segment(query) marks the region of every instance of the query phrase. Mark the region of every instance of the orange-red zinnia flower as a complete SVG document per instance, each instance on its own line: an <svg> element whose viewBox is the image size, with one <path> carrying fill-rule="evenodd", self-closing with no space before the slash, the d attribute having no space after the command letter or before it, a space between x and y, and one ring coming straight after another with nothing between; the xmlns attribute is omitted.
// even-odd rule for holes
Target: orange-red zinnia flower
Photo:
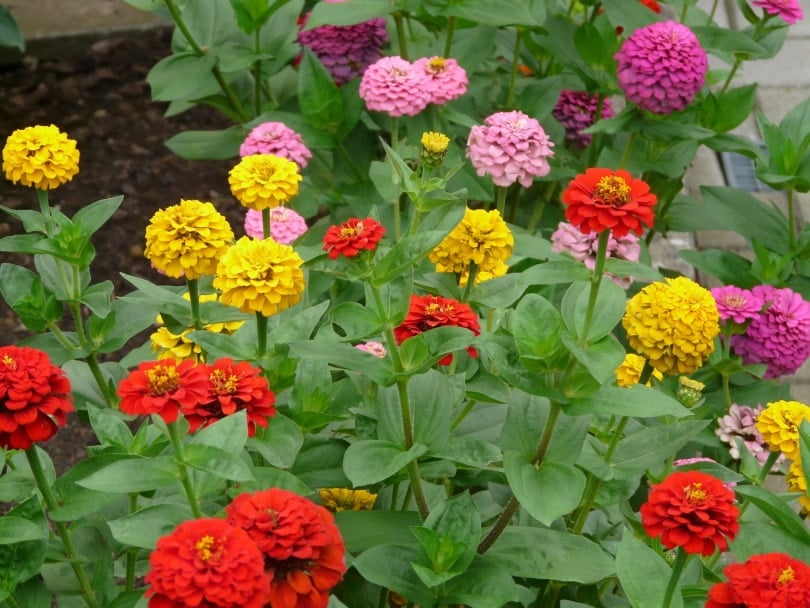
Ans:
<svg viewBox="0 0 810 608"><path fill-rule="evenodd" d="M275 488L249 494L241 494L226 508L227 518L230 523L244 529L264 555L264 563L271 580L269 608L326 608L331 590L340 580L346 570L344 543L331 513L324 508L293 492Z"/></svg>
<svg viewBox="0 0 810 608"><path fill-rule="evenodd" d="M478 317L468 305L453 299L430 295L420 296L412 295L408 312L401 325L394 329L394 334L398 344L411 337L433 328L443 326L455 326L467 328L476 335L480 335L480 327ZM439 361L439 365L448 365L452 360L452 354L448 354ZM467 350L471 357L477 357L477 351L470 345Z"/></svg>
<svg viewBox="0 0 810 608"><path fill-rule="evenodd" d="M657 199L646 182L632 177L627 171L602 168L590 168L575 177L562 194L562 200L567 206L565 215L569 222L580 229L582 233L600 233L609 229L615 238L625 237L630 231L640 236L645 226L652 227L654 220L653 208Z"/></svg>
<svg viewBox="0 0 810 608"><path fill-rule="evenodd" d="M208 379L208 395L204 401L182 406L182 412L190 426L189 431L192 432L240 410L246 410L249 436L254 436L256 426L267 427L269 418L277 413L274 407L275 397L260 369L247 362L235 362L228 357L216 361L211 365L205 367Z"/></svg>
<svg viewBox="0 0 810 608"><path fill-rule="evenodd" d="M33 443L50 439L57 432L57 425L62 426L66 425L66 414L73 411L70 382L62 370L52 364L46 353L29 347L5 346L0 349L0 448L13 449L29 449Z"/></svg>
<svg viewBox="0 0 810 608"><path fill-rule="evenodd" d="M145 596L149 597L149 608L186 608L190 606L201 608L260 608L264 606L269 590L269 579L265 572L261 553L245 531L219 518L205 518L183 522L170 534L159 539L149 559L151 569L144 578L149 585Z"/></svg>
<svg viewBox="0 0 810 608"><path fill-rule="evenodd" d="M323 241L323 248L328 254L331 259L335 259L341 254L347 257L354 257L362 250L374 251L385 233L385 228L375 220L371 218L360 219L356 218L351 218L342 224L330 226L325 233Z"/></svg>
<svg viewBox="0 0 810 608"><path fill-rule="evenodd" d="M141 415L159 414L167 423L174 423L180 410L192 409L198 404L207 400L209 393L209 382L205 367L192 360L179 361L171 358L143 362L119 383L118 394L121 399L120 406L121 411L128 414Z"/></svg>
<svg viewBox="0 0 810 608"><path fill-rule="evenodd" d="M810 606L810 566L783 553L769 553L751 556L746 562L730 564L723 570L729 582L716 583L709 591L708 598L705 608L794 608Z"/></svg>
<svg viewBox="0 0 810 608"><path fill-rule="evenodd" d="M700 471L674 472L659 484L652 486L647 502L640 507L641 521L648 535L661 538L662 543L668 550L680 546L689 554L699 553L705 556L713 554L715 549L726 550L728 545L727 541L734 538L739 529L739 510L734 504L735 495L721 480Z"/></svg>

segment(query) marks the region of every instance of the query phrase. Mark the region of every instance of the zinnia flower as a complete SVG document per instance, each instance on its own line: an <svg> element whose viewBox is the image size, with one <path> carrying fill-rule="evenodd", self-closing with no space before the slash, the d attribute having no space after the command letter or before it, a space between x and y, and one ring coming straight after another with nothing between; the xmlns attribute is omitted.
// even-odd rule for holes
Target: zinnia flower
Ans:
<svg viewBox="0 0 810 608"><path fill-rule="evenodd" d="M786 488L788 492L794 492L800 494L798 501L803 513L810 513L810 494L808 494L808 484L802 466L801 460L797 457L790 465L785 476Z"/></svg>
<svg viewBox="0 0 810 608"><path fill-rule="evenodd" d="M355 345L355 348L362 351L370 354L378 358L385 358L387 354L387 351L384 345L379 342L373 341L369 341L367 342Z"/></svg>
<svg viewBox="0 0 810 608"><path fill-rule="evenodd" d="M810 406L796 401L779 401L768 403L764 409L758 413L755 426L772 452L781 451L788 459L796 459L799 454L799 433L798 428L803 420L810 421Z"/></svg>
<svg viewBox="0 0 810 608"><path fill-rule="evenodd" d="M8 137L2 153L3 159L3 170L7 179L16 184L41 190L53 189L71 180L78 173L80 154L76 146L76 141L69 138L54 125L39 125L16 130Z"/></svg>
<svg viewBox="0 0 810 608"><path fill-rule="evenodd" d="M779 289L769 285L760 285L752 289L753 296L759 298L764 302L765 310L753 320L742 335L731 336L731 347L734 353L742 357L744 363L749 364L763 363L767 365L765 378L774 378L794 374L810 355L810 302L805 301L801 295L788 288Z"/></svg>
<svg viewBox="0 0 810 608"><path fill-rule="evenodd" d="M151 569L144 577L149 586L146 591L150 608L186 608L192 606L203 608L260 608L264 606L271 585L265 572L261 553L245 531L218 518L206 518L182 522L168 535L160 538L149 559Z"/></svg>
<svg viewBox="0 0 810 608"><path fill-rule="evenodd" d="M718 479L701 471L679 471L671 474L659 484L653 485L646 502L640 508L641 522L647 534L652 537L661 537L661 542L666 549L681 547L689 554L711 555L717 550L726 551L729 540L733 540L739 529L739 510L734 504L735 494Z"/></svg>
<svg viewBox="0 0 810 608"><path fill-rule="evenodd" d="M618 83L628 99L642 109L662 115L682 110L693 100L704 83L708 65L707 55L694 33L686 26L674 21L658 22L636 29L624 42L616 55Z"/></svg>
<svg viewBox="0 0 810 608"><path fill-rule="evenodd" d="M623 361L616 370L617 384L620 387L630 387L639 383L645 366L645 358L633 353L627 353ZM654 368L651 375L658 380L663 380L663 376L661 372ZM650 386L651 381L648 381L645 385Z"/></svg>
<svg viewBox="0 0 810 608"><path fill-rule="evenodd" d="M254 154L242 158L238 164L230 170L228 179L233 196L246 208L260 210L285 204L298 194L300 183L302 179L296 163L283 157L272 154Z"/></svg>
<svg viewBox="0 0 810 608"><path fill-rule="evenodd" d="M752 291L733 286L714 287L711 292L717 304L719 314L722 321L732 321L738 324L743 324L748 320L756 318L759 315L764 303L761 296L755 295Z"/></svg>
<svg viewBox="0 0 810 608"><path fill-rule="evenodd" d="M769 450L761 434L757 429L756 424L757 416L763 411L763 406L752 407L744 405L732 404L729 409L728 413L717 420L718 426L714 433L722 440L730 446L729 451L732 458L739 460L741 456L735 440L737 437L742 438L744 447L763 465L769 456Z"/></svg>
<svg viewBox="0 0 810 608"><path fill-rule="evenodd" d="M295 211L285 206L279 206L270 209L270 236L277 242L283 244L291 244L308 229L305 219ZM248 209L245 216L244 228L248 236L258 239L264 239L262 212L254 209Z"/></svg>
<svg viewBox="0 0 810 608"><path fill-rule="evenodd" d="M525 188L530 187L534 177L542 177L550 172L549 158L553 156L553 144L538 121L519 111L494 113L486 118L483 125L476 125L471 128L467 144L467 154L479 176L490 175L496 186L507 187L518 181Z"/></svg>
<svg viewBox="0 0 810 608"><path fill-rule="evenodd" d="M609 229L615 238L621 238L632 232L638 235L642 234L644 226L651 227L654 221L653 208L658 200L645 181L633 178L627 171L601 168L588 168L584 174L577 175L562 193L561 200L567 205L565 216L571 224L577 227L584 233L600 233Z"/></svg>
<svg viewBox="0 0 810 608"><path fill-rule="evenodd" d="M28 450L35 442L46 441L55 435L58 427L66 425L66 414L74 410L69 379L61 369L53 365L45 352L28 347L4 346L0 348L0 448Z"/></svg>
<svg viewBox="0 0 810 608"><path fill-rule="evenodd" d="M323 239L323 250L328 252L329 259L335 259L340 255L347 257L355 257L362 251L374 251L386 232L385 228L378 222L372 218L357 219L353 217L341 224L331 226L327 229Z"/></svg>
<svg viewBox="0 0 810 608"><path fill-rule="evenodd" d="M325 508L332 512L369 510L373 509L377 496L378 495L363 489L329 488L323 488L318 490L319 496Z"/></svg>
<svg viewBox="0 0 810 608"><path fill-rule="evenodd" d="M719 316L714 299L709 291L686 277L676 277L649 284L627 302L625 314L622 321L630 346L638 353L646 357L655 368L665 374L689 374L701 367L714 349L714 339L719 333Z"/></svg>
<svg viewBox="0 0 810 608"><path fill-rule="evenodd" d="M208 398L209 391L208 380L205 367L192 360L178 361L174 359L163 359L143 362L119 383L117 392L120 398L120 410L127 414L148 416L154 414L160 415L166 423L174 423L181 410L191 409Z"/></svg>
<svg viewBox="0 0 810 608"><path fill-rule="evenodd" d="M788 25L792 25L803 18L803 10L799 0L753 0L752 6L763 8L764 12L769 15L776 15L782 18Z"/></svg>
<svg viewBox="0 0 810 608"><path fill-rule="evenodd" d="M264 556L264 563L271 580L269 602L270 608L324 608L328 605L330 590L339 582L346 570L344 543L331 513L324 508L292 492L275 488L249 494L240 494L226 508L227 518L230 523L245 530Z"/></svg>
<svg viewBox="0 0 810 608"><path fill-rule="evenodd" d="M442 133L432 131L423 133L420 141L421 145L420 156L421 161L427 168L432 169L439 167L443 163L450 140L447 136Z"/></svg>
<svg viewBox="0 0 810 608"><path fill-rule="evenodd" d="M192 280L214 273L218 260L232 242L234 235L226 218L216 210L212 203L193 200L181 200L179 204L158 210L152 217L146 229L146 241L145 256L157 270L173 278L183 277Z"/></svg>
<svg viewBox="0 0 810 608"><path fill-rule="evenodd" d="M429 103L441 105L462 95L467 91L468 80L466 72L455 59L435 56L428 58L420 58L414 62L414 68L423 71L426 76L426 85L430 96Z"/></svg>
<svg viewBox="0 0 810 608"><path fill-rule="evenodd" d="M217 267L213 286L221 291L220 300L225 304L234 306L245 312L258 312L265 316L271 316L296 304L300 300L304 290L304 276L301 267L303 260L291 246L277 243L271 239L258 240L243 236L223 255Z"/></svg>
<svg viewBox="0 0 810 608"><path fill-rule="evenodd" d="M460 284L464 285L468 282L471 264L475 264L476 268L475 283L479 283L486 279L504 275L508 269L505 263L513 253L514 238L510 229L497 210L474 210L467 208L463 219L429 254L430 261L434 263L438 272L452 272L460 275Z"/></svg>
<svg viewBox="0 0 810 608"><path fill-rule="evenodd" d="M395 340L399 344L411 337L437 327L446 326L452 326L463 327L473 332L476 336L480 334L480 327L478 318L468 305L453 299L430 295L420 296L412 294L408 312L402 323L394 329ZM448 354L439 361L439 365L449 365L454 355ZM470 345L466 350L471 357L477 357L477 351Z"/></svg>
<svg viewBox="0 0 810 608"><path fill-rule="evenodd" d="M729 581L716 583L709 589L707 602L704 608L797 608L810 606L810 567L803 562L783 553L776 552L752 556L743 563L732 563L725 567L723 571Z"/></svg>
<svg viewBox="0 0 810 608"><path fill-rule="evenodd" d="M289 160L295 163L302 169L306 167L312 154L305 144L301 135L281 122L271 122L262 123L253 128L240 146L239 153L241 157L257 154L264 154L275 155Z"/></svg>
<svg viewBox="0 0 810 608"><path fill-rule="evenodd" d="M364 70L359 89L359 94L369 110L384 112L393 117L406 116L414 116L426 108L431 99L428 82L428 77L423 70L417 69L408 61L398 56L390 56L379 59Z"/></svg>
<svg viewBox="0 0 810 608"><path fill-rule="evenodd" d="M596 121L600 97L598 94L592 95L585 91L562 90L553 110L552 114L565 129L565 138L578 148L585 148L590 145L593 135L581 132L585 129L592 126ZM602 105L599 118L609 118L614 115L610 99L602 97Z"/></svg>

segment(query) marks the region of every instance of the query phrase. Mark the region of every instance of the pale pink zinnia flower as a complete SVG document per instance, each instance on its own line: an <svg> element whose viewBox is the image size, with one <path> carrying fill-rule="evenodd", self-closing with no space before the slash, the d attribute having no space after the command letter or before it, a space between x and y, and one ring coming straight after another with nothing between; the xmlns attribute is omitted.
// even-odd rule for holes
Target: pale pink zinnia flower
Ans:
<svg viewBox="0 0 810 608"><path fill-rule="evenodd" d="M577 260L583 262L589 269L594 270L599 237L598 233L583 234L578 228L567 222L560 222L557 230L551 235L552 250L559 253L567 252ZM630 233L625 236L617 239L611 234L608 241L606 256L610 258L614 258L638 262L641 250L637 235ZM632 277L620 277L607 273L605 274L617 284L626 290L632 282Z"/></svg>
<svg viewBox="0 0 810 608"><path fill-rule="evenodd" d="M301 169L305 168L312 155L310 151L304 143L300 134L280 122L266 122L258 125L252 129L240 147L239 153L241 158L255 154L271 154L285 158L298 164Z"/></svg>
<svg viewBox="0 0 810 608"><path fill-rule="evenodd" d="M507 187L516 182L527 188L531 186L534 177L542 177L550 172L549 158L553 155L553 144L538 121L519 111L494 113L486 118L483 125L476 125L471 128L467 144L467 154L479 176L490 175L496 186Z"/></svg>
<svg viewBox="0 0 810 608"><path fill-rule="evenodd" d="M737 444L736 438L741 438L744 446L762 465L768 458L770 451L768 447L755 425L759 413L764 409L761 405L754 407L732 403L727 414L717 419L718 427L714 432L721 440L729 445L729 451L732 458L739 460L741 456ZM777 462L781 462L785 459L781 455Z"/></svg>
<svg viewBox="0 0 810 608"><path fill-rule="evenodd" d="M708 65L707 55L694 34L688 27L673 21L654 23L635 30L624 42L616 55L618 83L628 99L642 109L662 115L682 110L692 101L704 83Z"/></svg>
<svg viewBox="0 0 810 608"><path fill-rule="evenodd" d="M387 352L386 348L379 342L373 341L367 341L369 342L362 343L355 345L355 348L362 351L370 354L378 358L383 358L386 356Z"/></svg>
<svg viewBox="0 0 810 608"><path fill-rule="evenodd" d="M565 138L580 148L586 148L592 142L592 135L581 132L595 123L599 97L598 95L591 95L586 91L562 90L552 114L566 130ZM610 99L604 97L600 114L600 118L609 118L614 115Z"/></svg>
<svg viewBox="0 0 810 608"><path fill-rule="evenodd" d="M292 243L308 229L305 219L292 209L282 206L270 209L270 235L272 239L279 243L288 245ZM264 238L262 218L262 211L250 209L246 212L244 225L246 234L253 238L260 239Z"/></svg>
<svg viewBox="0 0 810 608"><path fill-rule="evenodd" d="M430 95L425 72L414 67L411 63L398 56L382 57L367 68L363 74L359 89L359 95L365 102L368 109L388 113L391 117L413 116L425 109L430 101Z"/></svg>
<svg viewBox="0 0 810 608"><path fill-rule="evenodd" d="M754 319L759 315L763 305L762 297L756 296L752 291L733 286L724 286L711 289L711 292L716 302L719 314L722 321L730 320L736 323L741 324L750 319Z"/></svg>
<svg viewBox="0 0 810 608"><path fill-rule="evenodd" d="M441 105L462 95L467 92L468 78L466 72L454 59L435 56L430 58L422 58L414 61L414 69L423 70L427 77L427 84L430 95L430 103Z"/></svg>
<svg viewBox="0 0 810 608"><path fill-rule="evenodd" d="M803 18L803 10L798 0L753 0L752 5L761 8L770 15L779 15L787 24L792 25Z"/></svg>

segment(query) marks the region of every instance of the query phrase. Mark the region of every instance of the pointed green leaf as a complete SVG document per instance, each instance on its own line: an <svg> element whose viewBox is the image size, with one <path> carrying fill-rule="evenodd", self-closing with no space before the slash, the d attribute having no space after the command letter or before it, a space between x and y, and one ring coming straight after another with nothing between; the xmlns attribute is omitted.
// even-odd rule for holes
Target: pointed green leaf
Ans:
<svg viewBox="0 0 810 608"><path fill-rule="evenodd" d="M343 467L346 475L355 487L363 486L382 481L395 474L409 463L428 451L427 445L415 444L408 450L390 442L375 440L363 440L352 444L345 453Z"/></svg>

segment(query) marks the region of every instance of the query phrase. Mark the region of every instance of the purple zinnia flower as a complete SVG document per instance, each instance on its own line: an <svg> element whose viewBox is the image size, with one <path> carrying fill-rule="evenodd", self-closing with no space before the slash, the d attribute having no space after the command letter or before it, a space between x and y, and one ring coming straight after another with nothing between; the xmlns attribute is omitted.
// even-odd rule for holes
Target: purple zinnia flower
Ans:
<svg viewBox="0 0 810 608"><path fill-rule="evenodd" d="M270 237L278 243L289 245L305 232L308 228L304 218L292 209L282 206L278 206L270 209ZM245 216L244 228L247 235L253 238L264 239L262 217L262 212L254 209L249 209Z"/></svg>
<svg viewBox="0 0 810 608"><path fill-rule="evenodd" d="M422 58L414 61L414 68L423 71L427 77L427 84L430 95L430 103L441 105L466 93L468 82L466 71L459 65L455 59L435 56L430 58Z"/></svg>
<svg viewBox="0 0 810 608"><path fill-rule="evenodd" d="M801 295L788 288L778 288L768 285L753 287L752 294L762 299L766 309L754 319L747 328L744 334L732 336L731 341L732 350L747 364L767 363L766 378L774 378L794 374L810 355L810 302L805 301Z"/></svg>
<svg viewBox="0 0 810 608"><path fill-rule="evenodd" d="M531 186L534 177L542 177L550 172L549 158L553 155L552 147L554 146L537 120L519 111L494 113L486 118L483 125L476 125L471 128L467 144L467 154L479 176L490 175L495 185L506 188L516 182L527 188Z"/></svg>
<svg viewBox="0 0 810 608"><path fill-rule="evenodd" d="M368 109L388 113L391 117L413 116L423 111L431 100L427 82L427 76L423 70L414 68L414 65L398 56L391 56L380 59L368 67L363 74L359 89L359 95L365 102Z"/></svg>
<svg viewBox="0 0 810 608"><path fill-rule="evenodd" d="M372 341L366 342L355 345L355 348L362 351L370 354L378 358L383 358L386 356L387 352L386 348L380 342Z"/></svg>
<svg viewBox="0 0 810 608"><path fill-rule="evenodd" d="M707 56L693 32L688 27L673 21L654 23L636 30L625 40L615 58L617 62L617 73L619 85L628 99L644 110L663 115L682 110L692 101L704 83L708 65Z"/></svg>
<svg viewBox="0 0 810 608"><path fill-rule="evenodd" d="M759 315L763 305L763 299L759 296L755 296L752 291L733 286L724 286L711 289L711 292L716 302L719 314L722 321L726 321L730 320L736 323L741 324L750 319L754 319Z"/></svg>
<svg viewBox="0 0 810 608"><path fill-rule="evenodd" d="M562 90L552 113L565 129L566 133L565 137L577 147L584 148L591 144L592 135L582 133L583 130L593 125L596 120L596 115L599 99L598 95L591 95L585 91ZM603 98L600 118L609 118L614 115L610 99Z"/></svg>
<svg viewBox="0 0 810 608"><path fill-rule="evenodd" d="M752 5L758 7L763 8L764 12L770 15L779 15L787 24L792 25L803 18L803 11L800 3L796 0L753 0Z"/></svg>
<svg viewBox="0 0 810 608"><path fill-rule="evenodd" d="M742 438L744 447L763 465L768 458L770 451L768 447L755 425L758 415L764 408L760 405L754 408L746 405L732 404L729 409L728 413L717 420L718 426L715 432L722 442L729 444L732 458L740 460L740 453L735 438ZM783 462L785 457L781 456L777 462Z"/></svg>
<svg viewBox="0 0 810 608"><path fill-rule="evenodd" d="M382 48L389 40L385 19L380 17L352 25L343 26L335 25L326 25L299 32L298 42L312 50L329 72L336 83L342 85L363 73L366 68L380 58ZM344 0L322 0L326 2L341 2ZM302 28L306 22L307 16L303 21Z"/></svg>
<svg viewBox="0 0 810 608"><path fill-rule="evenodd" d="M257 154L271 154L285 158L294 162L302 169L306 167L312 155L304 143L300 134L279 122L266 122L260 124L252 129L240 147L239 153L241 157Z"/></svg>

